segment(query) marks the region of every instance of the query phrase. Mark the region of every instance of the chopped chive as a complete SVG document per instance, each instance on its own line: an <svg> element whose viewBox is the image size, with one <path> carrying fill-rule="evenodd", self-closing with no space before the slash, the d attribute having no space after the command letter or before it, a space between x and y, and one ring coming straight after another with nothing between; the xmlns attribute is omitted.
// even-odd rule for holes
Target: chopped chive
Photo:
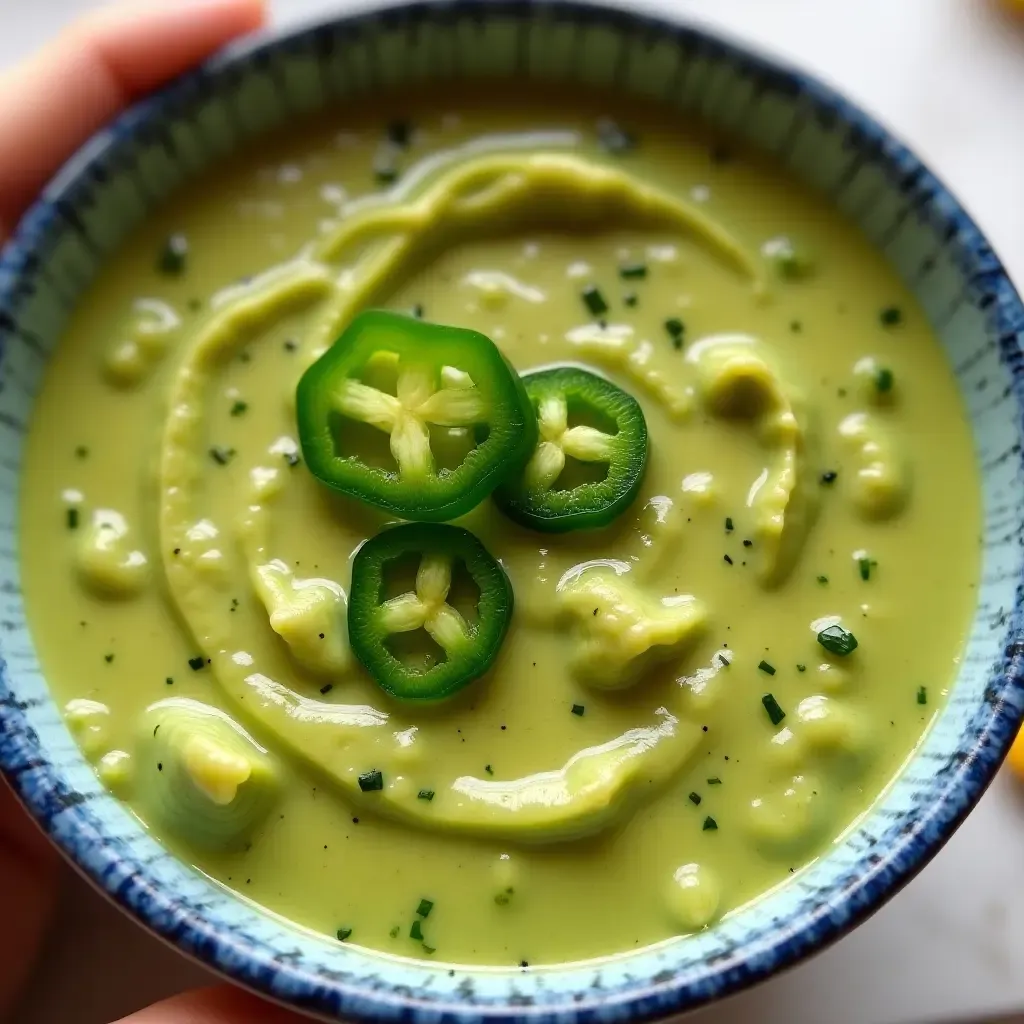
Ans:
<svg viewBox="0 0 1024 1024"><path fill-rule="evenodd" d="M672 316L664 321L664 325L665 329L673 343L673 346L678 349L682 348L685 326L682 320Z"/></svg>
<svg viewBox="0 0 1024 1024"><path fill-rule="evenodd" d="M718 777L711 777L706 780L708 785L720 785L722 780Z"/></svg>
<svg viewBox="0 0 1024 1024"><path fill-rule="evenodd" d="M880 368L875 377L875 388L880 393L887 393L891 391L894 383L894 376L892 370L888 368Z"/></svg>
<svg viewBox="0 0 1024 1024"><path fill-rule="evenodd" d="M320 689L321 695L325 695L332 691L333 687L333 683L325 683Z"/></svg>
<svg viewBox="0 0 1024 1024"><path fill-rule="evenodd" d="M628 292L623 295L623 303L628 307L636 307L638 300L638 295L634 292Z"/></svg>
<svg viewBox="0 0 1024 1024"><path fill-rule="evenodd" d="M828 627L817 634L817 640L820 645L830 652L839 656L847 656L858 647L858 642L853 633L836 624Z"/></svg>
<svg viewBox="0 0 1024 1024"><path fill-rule="evenodd" d="M375 769L358 776L358 783L361 791L366 792L381 791L383 788L383 776L381 771Z"/></svg>
<svg viewBox="0 0 1024 1024"><path fill-rule="evenodd" d="M386 133L388 141L395 146L405 148L409 145L412 131L411 123L407 120L403 119L397 119L390 122L387 127Z"/></svg>
<svg viewBox="0 0 1024 1024"><path fill-rule="evenodd" d="M168 685L173 685L174 683L173 677L168 676L165 680L165 684Z"/></svg>
<svg viewBox="0 0 1024 1024"><path fill-rule="evenodd" d="M337 933L337 940L344 942L351 936L353 929L349 927L338 928Z"/></svg>
<svg viewBox="0 0 1024 1024"><path fill-rule="evenodd" d="M409 936L411 939L422 942L424 937L423 936L420 919L414 920L410 929Z"/></svg>
<svg viewBox="0 0 1024 1024"><path fill-rule="evenodd" d="M79 525L79 510L76 508L67 508L67 528L73 530L77 529Z"/></svg>
<svg viewBox="0 0 1024 1024"><path fill-rule="evenodd" d="M697 806L701 803L701 797L698 793L694 792L690 792L688 798L690 802Z"/></svg>
<svg viewBox="0 0 1024 1024"><path fill-rule="evenodd" d="M493 776L494 772L492 767L490 764L486 764L488 765L485 765L485 769L486 773Z"/></svg>
<svg viewBox="0 0 1024 1024"><path fill-rule="evenodd" d="M584 287L581 292L581 297L588 310L593 316L598 317L602 316L607 312L609 308L605 299L599 288L595 285L591 284Z"/></svg>
<svg viewBox="0 0 1024 1024"><path fill-rule="evenodd" d="M436 952L436 948L429 945L424 941L422 944L422 949L426 954L431 955Z"/></svg>
<svg viewBox="0 0 1024 1024"><path fill-rule="evenodd" d="M724 555L724 560L727 564L732 565L734 564L732 558L727 554Z"/></svg>
<svg viewBox="0 0 1024 1024"><path fill-rule="evenodd" d="M201 656L196 656L188 659L189 667L194 671L199 671L203 669L205 665L205 659Z"/></svg>
<svg viewBox="0 0 1024 1024"><path fill-rule="evenodd" d="M888 327L893 327L899 325L903 319L903 315L901 309L896 306L890 306L880 310L879 319L882 325Z"/></svg>
<svg viewBox="0 0 1024 1024"><path fill-rule="evenodd" d="M421 789L418 793L417 798L428 802L433 800L435 794L433 790L427 789Z"/></svg>
<svg viewBox="0 0 1024 1024"><path fill-rule="evenodd" d="M83 445L78 445L75 450L75 456L80 459L84 459L88 457L89 453L89 448Z"/></svg>
<svg viewBox="0 0 1024 1024"><path fill-rule="evenodd" d="M866 557L860 557L858 560L859 573L862 580L867 581L870 579L872 566L872 561Z"/></svg>
<svg viewBox="0 0 1024 1024"><path fill-rule="evenodd" d="M576 704L574 703L571 708L571 714L581 717L585 714L585 706L580 704Z"/></svg>
<svg viewBox="0 0 1024 1024"><path fill-rule="evenodd" d="M801 663L796 664L797 671L802 673L806 671L806 665Z"/></svg>
<svg viewBox="0 0 1024 1024"><path fill-rule="evenodd" d="M428 917L434 905L433 901L421 898L415 914L424 919Z"/></svg>
<svg viewBox="0 0 1024 1024"><path fill-rule="evenodd" d="M725 517L725 528L726 532L732 532L734 528L733 521L731 517Z"/></svg>
<svg viewBox="0 0 1024 1024"><path fill-rule="evenodd" d="M297 350L299 344L293 339L286 339L283 344L284 349L289 352L293 352Z"/></svg>
<svg viewBox="0 0 1024 1024"><path fill-rule="evenodd" d="M248 404L244 401L240 400L236 400L233 404L230 410L230 415L234 417L243 415L248 409Z"/></svg>
<svg viewBox="0 0 1024 1024"><path fill-rule="evenodd" d="M235 454L234 449L229 448L225 448L221 446L212 446L209 451L211 458L220 465L227 465Z"/></svg>
<svg viewBox="0 0 1024 1024"><path fill-rule="evenodd" d="M174 276L180 275L186 268L189 250L188 238L183 233L173 233L165 240L158 259L157 268L163 274Z"/></svg>
<svg viewBox="0 0 1024 1024"><path fill-rule="evenodd" d="M284 459L287 465L291 468L298 466L301 462L300 456L295 452L288 452L284 454Z"/></svg>
<svg viewBox="0 0 1024 1024"><path fill-rule="evenodd" d="M718 825L715 819L708 815L704 820L702 830L705 831L716 830L718 829Z"/></svg>
<svg viewBox="0 0 1024 1024"><path fill-rule="evenodd" d="M104 655L104 659L108 664L113 662L115 656L112 652Z"/></svg>
<svg viewBox="0 0 1024 1024"><path fill-rule="evenodd" d="M773 694L769 692L762 696L762 703L766 711L773 726L777 726L786 716Z"/></svg>
<svg viewBox="0 0 1024 1024"><path fill-rule="evenodd" d="M633 263L620 266L619 270L619 274L622 279L631 280L646 279L648 272L648 268L646 264L642 263Z"/></svg>
<svg viewBox="0 0 1024 1024"><path fill-rule="evenodd" d="M494 895L494 901L496 905L503 906L508 905L511 901L511 897L514 892L513 887L509 887L505 890Z"/></svg>
<svg viewBox="0 0 1024 1024"><path fill-rule="evenodd" d="M422 319L424 316L424 309L423 304L417 303L412 306L411 315L417 319Z"/></svg>
<svg viewBox="0 0 1024 1024"><path fill-rule="evenodd" d="M389 934L392 939L397 938L400 933L400 928L397 924L390 929Z"/></svg>
<svg viewBox="0 0 1024 1024"><path fill-rule="evenodd" d="M619 155L631 151L635 145L633 137L610 118L602 118L597 121L596 126L598 141L602 149L609 153Z"/></svg>
<svg viewBox="0 0 1024 1024"><path fill-rule="evenodd" d="M792 320L789 325L791 332L796 333L800 333L802 330L802 322L799 320Z"/></svg>
<svg viewBox="0 0 1024 1024"><path fill-rule="evenodd" d="M716 654L716 659L721 667L728 667L731 663L729 659L725 657L724 653L718 652Z"/></svg>
<svg viewBox="0 0 1024 1024"><path fill-rule="evenodd" d="M917 689L917 703L920 705L927 705L927 691L926 687L922 685Z"/></svg>
<svg viewBox="0 0 1024 1024"><path fill-rule="evenodd" d="M774 666L762 659L759 663L758 668L762 671L770 675L776 674L776 670Z"/></svg>
<svg viewBox="0 0 1024 1024"><path fill-rule="evenodd" d="M820 479L821 484L826 485L830 485L836 481L838 475L837 471L831 470L821 472Z"/></svg>
<svg viewBox="0 0 1024 1024"><path fill-rule="evenodd" d="M750 539L744 539L742 543L745 548L749 548L753 545L753 541Z"/></svg>
<svg viewBox="0 0 1024 1024"><path fill-rule="evenodd" d="M829 577L826 575L817 575L817 582L822 585L827 585L829 582Z"/></svg>

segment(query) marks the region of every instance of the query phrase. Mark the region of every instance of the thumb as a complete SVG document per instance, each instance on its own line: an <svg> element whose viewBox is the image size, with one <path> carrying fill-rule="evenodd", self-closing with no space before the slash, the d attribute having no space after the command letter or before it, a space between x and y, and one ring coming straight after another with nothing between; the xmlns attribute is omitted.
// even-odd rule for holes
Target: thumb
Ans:
<svg viewBox="0 0 1024 1024"><path fill-rule="evenodd" d="M93 132L135 98L184 71L231 38L261 26L265 12L264 0L174 0L166 4L120 4L82 19L37 54L0 77L0 240L54 171Z"/></svg>

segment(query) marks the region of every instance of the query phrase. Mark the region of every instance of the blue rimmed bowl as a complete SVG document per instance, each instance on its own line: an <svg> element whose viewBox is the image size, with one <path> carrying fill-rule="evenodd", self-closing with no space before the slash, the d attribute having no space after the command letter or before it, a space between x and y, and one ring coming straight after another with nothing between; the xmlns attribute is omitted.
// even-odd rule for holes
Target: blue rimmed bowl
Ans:
<svg viewBox="0 0 1024 1024"><path fill-rule="evenodd" d="M480 1020L584 1022L650 1018L690 1008L764 978L838 938L880 905L929 861L976 802L1001 762L1023 715L1024 458L1024 308L997 257L953 196L914 156L864 113L817 81L676 21L568 0L424 0L393 6L374 6L311 28L236 44L165 91L138 104L94 138L65 166L25 217L0 260L0 766L32 814L83 872L145 926L211 967L264 994L325 1016L474 1024ZM947 704L913 760L879 803L829 854L784 887L700 934L606 960L519 971L404 962L353 948L299 930L223 890L168 854L100 783L72 740L42 678L22 607L17 550L19 471L33 400L68 313L110 250L172 189L248 139L304 112L350 102L369 90L427 79L495 79L575 80L653 98L766 149L858 223L915 293L948 355L967 405L983 476L985 545L978 607L959 675Z"/></svg>

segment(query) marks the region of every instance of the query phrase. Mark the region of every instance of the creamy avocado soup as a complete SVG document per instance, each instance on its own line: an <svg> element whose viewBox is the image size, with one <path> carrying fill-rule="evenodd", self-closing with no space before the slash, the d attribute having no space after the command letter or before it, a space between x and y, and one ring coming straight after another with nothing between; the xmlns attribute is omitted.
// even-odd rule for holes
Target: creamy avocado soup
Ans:
<svg viewBox="0 0 1024 1024"><path fill-rule="evenodd" d="M34 410L22 488L23 586L42 667L88 760L160 841L219 883L302 926L392 955L524 967L615 953L699 930L805 869L866 811L913 751L953 680L973 606L979 559L979 487L967 423L951 372L914 299L852 226L772 164L650 110L590 96L543 96L402 96L273 137L210 171L149 218L110 261L73 315Z"/></svg>

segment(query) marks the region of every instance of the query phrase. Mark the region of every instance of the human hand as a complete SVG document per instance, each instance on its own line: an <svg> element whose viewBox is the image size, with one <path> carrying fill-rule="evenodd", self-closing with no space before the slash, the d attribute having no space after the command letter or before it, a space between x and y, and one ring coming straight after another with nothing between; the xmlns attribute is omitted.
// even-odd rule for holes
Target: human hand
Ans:
<svg viewBox="0 0 1024 1024"><path fill-rule="evenodd" d="M190 67L231 38L258 27L264 21L264 0L169 0L164 4L123 3L81 20L35 56L0 77L0 243L50 176L89 136L133 100ZM36 957L55 904L59 861L55 851L23 811L7 787L0 780L0 896L4 909L4 927L0 932L0 1020L4 1020ZM191 992L143 1010L126 1018L124 1024L288 1024L298 1017L225 984Z"/></svg>

